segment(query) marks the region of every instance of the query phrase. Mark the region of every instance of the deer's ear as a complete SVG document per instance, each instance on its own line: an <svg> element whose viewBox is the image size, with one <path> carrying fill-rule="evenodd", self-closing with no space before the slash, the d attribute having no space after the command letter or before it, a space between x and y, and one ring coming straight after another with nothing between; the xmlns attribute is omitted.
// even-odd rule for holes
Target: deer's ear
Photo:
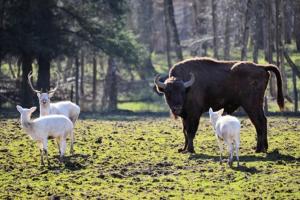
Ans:
<svg viewBox="0 0 300 200"><path fill-rule="evenodd" d="M219 111L217 111L220 116L223 114L224 110L224 108L220 109Z"/></svg>
<svg viewBox="0 0 300 200"><path fill-rule="evenodd" d="M19 112L21 113L23 109L21 106L17 105L16 107Z"/></svg>
<svg viewBox="0 0 300 200"><path fill-rule="evenodd" d="M213 112L212 108L209 108L209 114L211 115Z"/></svg>
<svg viewBox="0 0 300 200"><path fill-rule="evenodd" d="M39 99L41 94L39 92L38 91L37 95Z"/></svg>
<svg viewBox="0 0 300 200"><path fill-rule="evenodd" d="M34 107L30 108L31 113L33 113L37 108L38 107Z"/></svg>

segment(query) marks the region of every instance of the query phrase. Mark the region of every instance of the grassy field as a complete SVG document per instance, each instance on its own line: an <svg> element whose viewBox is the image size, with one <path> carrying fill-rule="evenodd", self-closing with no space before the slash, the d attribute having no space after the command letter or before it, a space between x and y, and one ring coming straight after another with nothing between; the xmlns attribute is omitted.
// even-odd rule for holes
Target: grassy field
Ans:
<svg viewBox="0 0 300 200"><path fill-rule="evenodd" d="M138 102L118 103L118 109L127 110L135 112L166 112L166 114L170 110L168 106L165 102L163 98L162 96L160 100L152 103L146 102ZM276 100L271 100L273 101L268 101L268 111L271 112L280 112L277 102L274 101ZM293 112L294 110L294 104L290 102L286 101L285 104L285 111L289 112ZM300 100L298 104L299 106L300 104Z"/></svg>
<svg viewBox="0 0 300 200"><path fill-rule="evenodd" d="M225 162L221 166L218 161L219 154L215 138L207 118L203 118L195 142L196 154L183 154L177 153L177 149L181 147L183 143L180 120L173 120L169 118L107 116L97 117L86 116L76 124L75 137L75 155L71 156L67 154L64 164L60 164L57 157L58 151L53 141L49 141L49 150L51 167L40 167L39 152L37 146L20 128L19 119L0 120L0 199L43 199L59 197L63 199L85 199L89 198L110 199L228 199L300 199L300 142L299 138L300 118L269 118L269 153L254 154L255 138L254 129L249 120L245 118L241 118L242 123L240 157L240 167L229 168Z"/></svg>

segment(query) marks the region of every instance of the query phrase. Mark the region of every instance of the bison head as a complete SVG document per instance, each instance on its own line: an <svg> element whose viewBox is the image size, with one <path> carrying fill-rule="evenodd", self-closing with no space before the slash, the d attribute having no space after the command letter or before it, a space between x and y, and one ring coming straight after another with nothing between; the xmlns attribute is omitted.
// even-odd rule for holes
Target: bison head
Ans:
<svg viewBox="0 0 300 200"><path fill-rule="evenodd" d="M165 96L166 101L170 108L173 114L176 116L181 114L186 95L187 89L194 83L195 79L194 75L190 72L191 77L190 80L185 82L181 79L172 76L166 79L163 83L160 79L159 75L155 77L155 82L154 80L158 92L163 93Z"/></svg>

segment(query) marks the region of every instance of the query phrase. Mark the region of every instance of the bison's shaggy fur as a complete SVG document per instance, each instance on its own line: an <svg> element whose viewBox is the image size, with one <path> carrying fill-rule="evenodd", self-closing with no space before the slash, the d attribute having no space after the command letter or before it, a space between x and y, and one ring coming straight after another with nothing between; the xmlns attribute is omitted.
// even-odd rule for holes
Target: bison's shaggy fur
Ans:
<svg viewBox="0 0 300 200"><path fill-rule="evenodd" d="M256 129L257 135L257 152L264 152L268 150L267 133L267 121L263 109L263 103L265 90L267 86L271 71L276 75L278 91L277 101L281 110L284 106L284 100L282 92L282 81L279 69L275 66L270 64L266 65L255 64L251 62L227 61L219 61L209 58L195 58L182 61L176 64L170 69L168 78L163 83L158 77L155 81L158 92L164 93L166 101L174 115L178 115L182 118L183 126L183 131L185 138L185 145L180 151L194 152L193 140L198 127L200 116L211 107L215 110L224 108L227 113L232 114L239 106L243 107ZM185 87L184 84L191 79L192 74L195 78L191 87Z"/></svg>

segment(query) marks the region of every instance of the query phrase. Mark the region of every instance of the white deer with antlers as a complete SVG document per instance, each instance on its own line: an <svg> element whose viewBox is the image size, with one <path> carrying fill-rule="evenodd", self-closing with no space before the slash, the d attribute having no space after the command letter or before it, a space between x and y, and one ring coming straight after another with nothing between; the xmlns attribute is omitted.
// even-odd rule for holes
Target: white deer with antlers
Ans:
<svg viewBox="0 0 300 200"><path fill-rule="evenodd" d="M32 73L31 71L28 75L28 81L30 88L31 86L32 91L36 93L38 97L39 101L40 109L40 117L55 114L59 114L63 115L67 117L75 124L76 120L77 120L80 113L80 107L70 101L62 101L54 103L51 103L50 100L53 95L58 88L58 75L56 72L57 78L57 82L55 88L47 92L42 92L34 88L31 82Z"/></svg>

